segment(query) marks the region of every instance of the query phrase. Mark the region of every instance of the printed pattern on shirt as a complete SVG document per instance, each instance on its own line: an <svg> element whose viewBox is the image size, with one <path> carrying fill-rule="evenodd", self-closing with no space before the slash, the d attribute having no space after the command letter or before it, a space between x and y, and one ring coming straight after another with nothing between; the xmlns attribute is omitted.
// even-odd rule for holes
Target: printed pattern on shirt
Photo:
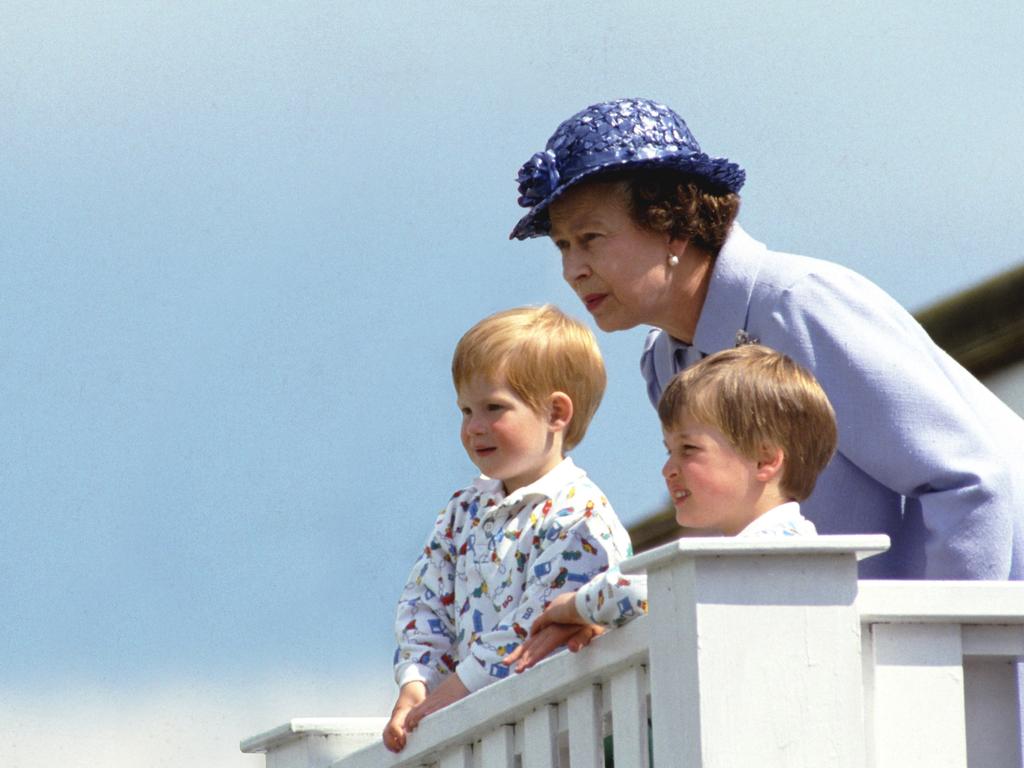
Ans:
<svg viewBox="0 0 1024 768"><path fill-rule="evenodd" d="M550 496L527 492L504 497L499 483L479 483L456 492L438 518L400 598L396 620L397 648L394 659L398 684L420 679L430 688L464 663L477 669L462 669L459 676L471 691L509 674L509 668L500 661L526 638L533 621L558 593L573 591L630 553L628 536L599 488L571 464L559 467L569 481Z"/></svg>

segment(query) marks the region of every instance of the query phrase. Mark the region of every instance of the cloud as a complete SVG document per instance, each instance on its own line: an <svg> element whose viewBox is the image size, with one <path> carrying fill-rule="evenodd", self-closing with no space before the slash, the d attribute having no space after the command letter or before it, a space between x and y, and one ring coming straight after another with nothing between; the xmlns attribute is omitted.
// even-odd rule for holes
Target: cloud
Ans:
<svg viewBox="0 0 1024 768"><path fill-rule="evenodd" d="M287 680L242 684L204 681L172 682L147 689L76 687L39 692L0 688L0 764L8 768L78 767L145 768L264 768L263 755L243 755L238 748L239 741L282 724L293 717L378 716L390 712L394 690L389 680L349 679L324 681Z"/></svg>

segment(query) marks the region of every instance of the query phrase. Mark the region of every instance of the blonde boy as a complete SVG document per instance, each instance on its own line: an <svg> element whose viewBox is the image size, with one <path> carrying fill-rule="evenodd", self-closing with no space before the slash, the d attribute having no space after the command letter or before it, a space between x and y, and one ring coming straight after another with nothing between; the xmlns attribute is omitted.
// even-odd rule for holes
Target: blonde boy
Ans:
<svg viewBox="0 0 1024 768"><path fill-rule="evenodd" d="M400 598L396 622L395 675L401 691L383 736L386 747L399 752L421 718L510 673L501 659L525 639L531 622L559 593L570 592L630 554L628 536L599 488L564 454L580 443L603 394L606 371L591 330L551 306L512 309L486 318L467 332L456 347L451 370L462 417L461 438L465 451L484 476L454 494L438 518Z"/></svg>
<svg viewBox="0 0 1024 768"><path fill-rule="evenodd" d="M680 525L714 530L728 536L773 535L816 535L814 525L800 514L799 502L808 497L836 448L837 431L833 409L814 376L783 354L758 345L747 345L713 354L675 376L663 392L658 408L668 457L661 471ZM615 567L581 587L575 595L560 595L533 625L530 639L504 660L516 664L516 672L524 671L564 642L576 651L606 627L622 625L646 611L646 583L644 577L624 577Z"/></svg>

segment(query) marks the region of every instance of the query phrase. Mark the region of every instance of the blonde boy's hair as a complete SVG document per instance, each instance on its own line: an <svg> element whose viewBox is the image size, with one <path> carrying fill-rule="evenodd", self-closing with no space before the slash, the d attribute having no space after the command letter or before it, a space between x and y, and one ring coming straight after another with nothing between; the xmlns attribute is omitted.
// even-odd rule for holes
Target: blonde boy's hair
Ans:
<svg viewBox="0 0 1024 768"><path fill-rule="evenodd" d="M659 418L666 429L676 428L684 416L719 430L738 453L749 459L756 459L764 446L781 448L785 458L780 486L784 493L801 502L811 494L818 476L828 463L837 446L837 430L834 411L825 393L813 375L787 356L760 345L747 345L713 354L675 376L664 390L658 405Z"/></svg>
<svg viewBox="0 0 1024 768"><path fill-rule="evenodd" d="M541 412L552 392L564 392L573 402L573 416L563 436L563 449L570 450L581 442L604 393L606 376L603 360L594 335L589 328L552 305L508 309L490 316L474 325L457 343L452 362L452 377L457 392L476 374L493 380L503 376L511 390L536 412Z"/></svg>

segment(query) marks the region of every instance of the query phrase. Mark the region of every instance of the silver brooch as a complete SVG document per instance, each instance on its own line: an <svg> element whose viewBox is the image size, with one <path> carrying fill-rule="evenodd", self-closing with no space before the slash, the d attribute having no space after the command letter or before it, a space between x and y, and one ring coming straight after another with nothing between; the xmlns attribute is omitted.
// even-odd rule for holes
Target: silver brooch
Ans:
<svg viewBox="0 0 1024 768"><path fill-rule="evenodd" d="M757 344L759 343L759 339L751 335L744 328L737 331L735 338L735 346L738 347L746 345Z"/></svg>

